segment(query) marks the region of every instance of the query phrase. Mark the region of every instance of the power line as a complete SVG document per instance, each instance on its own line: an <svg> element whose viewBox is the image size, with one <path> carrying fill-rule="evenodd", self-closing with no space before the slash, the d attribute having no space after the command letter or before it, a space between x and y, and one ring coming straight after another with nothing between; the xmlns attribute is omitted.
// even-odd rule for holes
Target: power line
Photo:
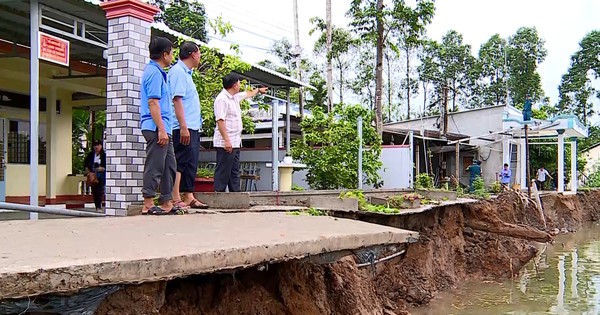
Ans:
<svg viewBox="0 0 600 315"><path fill-rule="evenodd" d="M265 39L272 41L276 41L280 39L275 39L271 37L263 35L253 31L247 29L242 27L237 26L232 24L233 28L234 26L234 31L237 29L242 31L256 36Z"/></svg>
<svg viewBox="0 0 600 315"><path fill-rule="evenodd" d="M257 17L258 19L261 23L269 26L273 28L279 29L284 31L287 33L292 33L291 28L283 28L279 25L272 24L267 22L270 17L266 16L259 16L255 14L252 14L256 21ZM222 9L228 11L226 12L231 12L239 14L243 17L247 17L248 16L248 12L242 12L230 7L228 7L221 3L216 1L206 1L209 2L213 5L220 7ZM219 0L217 1L221 1L223 0Z"/></svg>
<svg viewBox="0 0 600 315"><path fill-rule="evenodd" d="M248 26L252 28L256 28L261 29L261 32L265 32L273 35L279 38L291 36L291 33L286 31L277 31L270 27L265 29L264 25L260 25L259 23L252 23L250 19L250 21L233 18L229 16L226 20L228 20L232 25L236 25L231 21L234 21L240 25Z"/></svg>
<svg viewBox="0 0 600 315"><path fill-rule="evenodd" d="M255 49L264 51L269 52L270 50L271 49L256 46L248 44L236 42L231 40L226 39L211 35L208 36L208 37L213 39L225 42L232 44L236 44L242 46Z"/></svg>

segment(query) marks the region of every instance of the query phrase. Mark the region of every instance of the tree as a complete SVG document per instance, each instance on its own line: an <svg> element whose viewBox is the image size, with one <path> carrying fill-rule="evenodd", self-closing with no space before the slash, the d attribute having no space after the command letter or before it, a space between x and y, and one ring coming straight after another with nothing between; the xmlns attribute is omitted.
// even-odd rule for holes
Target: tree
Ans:
<svg viewBox="0 0 600 315"><path fill-rule="evenodd" d="M517 30L517 32L508 39L508 62L509 74L508 83L512 105L517 107L522 108L528 94L533 103L548 101L541 85L541 78L537 70L538 64L543 62L547 55L547 51L544 47L545 41L539 37L536 28L522 27Z"/></svg>
<svg viewBox="0 0 600 315"><path fill-rule="evenodd" d="M322 76L319 71L313 71L309 79L309 83L316 89L312 90L308 90L311 96L311 99L307 99L306 104L307 109L312 110L315 108L319 108L322 110L327 110L327 95L326 80Z"/></svg>
<svg viewBox="0 0 600 315"><path fill-rule="evenodd" d="M458 111L460 101L468 106L471 99L476 93L475 84L478 76L476 60L472 55L470 45L464 44L462 34L450 29L447 34L443 36L441 43L432 42L428 42L425 48L425 52L422 56L422 65L420 69L421 80L433 83L437 97L434 99L434 103L438 103L444 94L444 87L448 87L449 99L451 96L452 102L452 111Z"/></svg>
<svg viewBox="0 0 600 315"><path fill-rule="evenodd" d="M203 130L205 134L210 136L214 133L215 123L214 110L213 106L215 97L223 90L222 83L222 78L227 74L231 72L243 73L250 70L251 66L241 60L238 56L222 55L215 49L204 46L200 46L202 58L198 70L193 72L193 79L197 89L199 96L203 121ZM242 117L243 123L244 131L253 133L255 125L251 118L247 115L247 111L250 107L248 101L242 101L241 106L244 113Z"/></svg>
<svg viewBox="0 0 600 315"><path fill-rule="evenodd" d="M286 70L283 70L283 68L278 68L285 74L289 76L296 67L294 61L294 56L293 49L292 45L287 38L283 38L280 40L273 42L269 52L270 53L278 58L280 62L284 65Z"/></svg>
<svg viewBox="0 0 600 315"><path fill-rule="evenodd" d="M358 95L363 103L366 103L371 110L375 111L375 83L375 66L373 48L372 43L362 41L357 50L357 57L354 58L356 63L354 68L357 69L355 79L350 83L350 87L354 93Z"/></svg>
<svg viewBox="0 0 600 315"><path fill-rule="evenodd" d="M592 31L584 37L580 43L580 48L571 58L571 65L567 72L562 78L559 88L559 101L557 108L562 112L569 112L577 115L582 122L587 125L589 118L595 114L593 100L600 98L599 90L595 89L591 80L600 78L600 61L597 56L600 56L600 31Z"/></svg>
<svg viewBox="0 0 600 315"><path fill-rule="evenodd" d="M482 90L483 103L486 105L495 105L506 104L507 100L508 82L507 60L506 56L507 42L505 39L501 38L499 34L495 34L485 43L481 45L479 52L479 63L481 67L481 78L484 82L484 86Z"/></svg>
<svg viewBox="0 0 600 315"><path fill-rule="evenodd" d="M426 32L426 26L431 23L435 13L435 6L433 1L427 0L418 0L414 9L409 6L403 0L394 2L393 20L395 30L394 34L398 39L398 45L400 49L404 51L406 60L406 76L402 85L403 88L406 92L407 118L410 118L411 108L410 102L412 97L417 94L418 84L417 80L411 78L411 74L412 70L410 62L414 51L422 45L424 36Z"/></svg>
<svg viewBox="0 0 600 315"><path fill-rule="evenodd" d="M367 122L373 120L373 112L359 105L347 106L337 105L332 113L325 113L318 107L314 108L312 117L305 117L300 125L305 136L305 142L299 139L294 141L292 145L292 156L306 164L308 171L306 179L312 189L355 189L358 185L358 152L359 144L357 132L357 119L360 115ZM366 122L363 127L363 144L370 149L363 151L363 160L362 167L364 174L364 184L377 186L381 184L381 179L377 171L383 166L380 160L381 148L381 139L372 125Z"/></svg>
<svg viewBox="0 0 600 315"><path fill-rule="evenodd" d="M93 141L102 139L104 131L106 127L106 113L104 110L95 112L94 122L91 118L91 112L86 109L73 109L72 116L72 174L83 174L84 168L84 160L87 153L84 149L91 148Z"/></svg>
<svg viewBox="0 0 600 315"><path fill-rule="evenodd" d="M430 91L431 93L430 86L440 81L436 79L441 77L438 60L439 43L435 41L430 40L424 42L421 50L419 54L420 64L417 69L419 77L419 81L421 82L423 90L423 113L427 112L430 106L427 102ZM434 94L434 99L431 103L431 105L437 104L440 100L440 95Z"/></svg>
<svg viewBox="0 0 600 315"><path fill-rule="evenodd" d="M381 135L383 130L382 103L383 73L383 63L384 43L389 33L389 28L385 30L384 24L390 19L391 11L385 8L382 0L352 0L350 9L347 14L353 18L350 24L354 27L354 31L361 36L363 40L371 42L375 44L376 51L375 62L375 98L374 102L375 108L375 115L374 120L378 134Z"/></svg>
<svg viewBox="0 0 600 315"><path fill-rule="evenodd" d="M331 59L335 65L339 73L339 80L338 82L340 98L340 103L343 103L343 97L347 84L347 80L344 73L349 70L351 56L350 52L359 42L351 36L353 35L348 30L334 26L332 28L332 43L330 56L327 55L327 42L326 23L320 18L316 17L309 20L316 26L309 33L311 36L316 30L321 31L320 35L315 43L314 52L318 54L325 54L326 58Z"/></svg>
<svg viewBox="0 0 600 315"><path fill-rule="evenodd" d="M332 47L333 43L332 38L333 33L332 26L333 28L332 19L332 7L331 0L326 0L326 34L327 66L327 93L328 111L331 112L333 108L333 81L332 58Z"/></svg>
<svg viewBox="0 0 600 315"><path fill-rule="evenodd" d="M151 0L150 3L160 8L161 11L155 20L158 22L163 22L171 29L186 35L200 40L206 43L208 42L208 38L206 26L207 19L204 5L198 1L176 0Z"/></svg>

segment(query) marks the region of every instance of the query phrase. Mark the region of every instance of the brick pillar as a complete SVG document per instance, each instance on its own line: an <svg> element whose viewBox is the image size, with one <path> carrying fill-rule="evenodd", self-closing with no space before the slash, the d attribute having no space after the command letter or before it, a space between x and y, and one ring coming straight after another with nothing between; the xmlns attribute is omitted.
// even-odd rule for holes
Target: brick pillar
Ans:
<svg viewBox="0 0 600 315"><path fill-rule="evenodd" d="M150 41L151 27L155 15L160 9L137 0L110 0L99 4L105 10L108 22L108 50L106 136L105 145L107 156L106 205L106 214L111 215L125 216L129 205L143 200L141 193L145 155L145 142L140 130L140 117L139 113L140 99L140 82L143 70L149 59L148 45Z"/></svg>

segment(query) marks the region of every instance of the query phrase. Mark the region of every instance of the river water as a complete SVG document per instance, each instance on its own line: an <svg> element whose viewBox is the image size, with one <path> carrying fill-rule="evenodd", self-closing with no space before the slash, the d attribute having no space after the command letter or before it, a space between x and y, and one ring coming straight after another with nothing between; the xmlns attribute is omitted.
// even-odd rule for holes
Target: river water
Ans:
<svg viewBox="0 0 600 315"><path fill-rule="evenodd" d="M596 315L600 314L600 225L595 224L583 227L576 233L557 236L555 244L540 245L541 253L527 265L515 279L501 282L468 282L450 293L445 293L434 299L428 307L410 310L412 315L479 315L496 314L527 315L546 314L575 314Z"/></svg>

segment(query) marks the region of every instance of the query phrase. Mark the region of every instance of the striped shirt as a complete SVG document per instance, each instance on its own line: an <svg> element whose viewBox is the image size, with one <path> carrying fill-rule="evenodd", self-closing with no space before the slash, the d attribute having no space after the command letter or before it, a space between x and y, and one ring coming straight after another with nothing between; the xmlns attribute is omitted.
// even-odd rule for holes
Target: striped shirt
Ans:
<svg viewBox="0 0 600 315"><path fill-rule="evenodd" d="M222 119L225 123L227 134L233 148L241 148L241 136L243 129L242 118L242 114L240 106L240 101L244 100L247 96L246 92L242 92L232 95L224 89L215 99L214 105L215 123ZM216 123L213 139L214 148L215 147L225 148L225 142L218 128L218 123Z"/></svg>

